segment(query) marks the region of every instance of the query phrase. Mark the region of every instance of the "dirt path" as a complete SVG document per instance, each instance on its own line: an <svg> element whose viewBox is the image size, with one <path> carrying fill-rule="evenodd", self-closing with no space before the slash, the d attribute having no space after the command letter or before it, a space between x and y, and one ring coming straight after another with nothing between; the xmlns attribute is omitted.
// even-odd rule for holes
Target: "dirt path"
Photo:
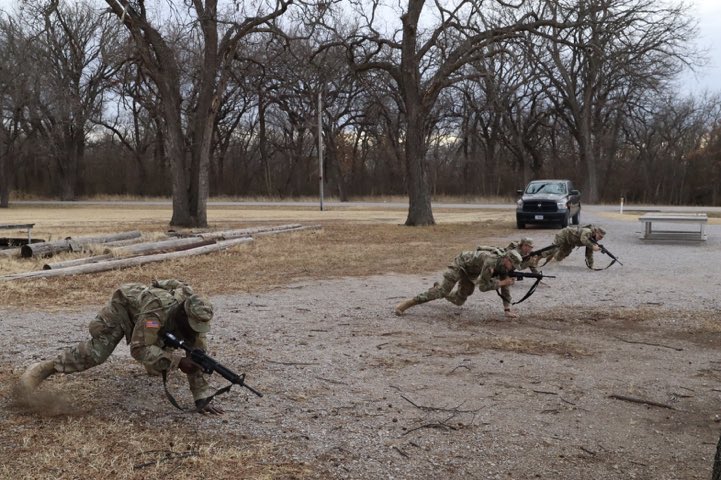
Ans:
<svg viewBox="0 0 721 480"><path fill-rule="evenodd" d="M266 395L261 400L237 390L223 398L225 417L182 416L168 406L158 381L145 376L122 345L107 364L75 376L51 378L51 385L82 392L91 416L103 418L119 414L150 429L162 429L182 421L199 430L212 430L239 446L250 441L262 441L273 461L304 465L304 476L313 478L492 479L704 479L709 478L721 413L721 327L718 320L721 279L716 271L721 261L721 227L709 227L710 239L704 245L646 244L637 239L638 225L587 214L585 221L602 220L609 233L605 243L625 264L599 273L585 269L581 250L544 271L558 276L519 307L520 320L502 321L496 293L474 294L463 308L441 301L415 307L400 319L392 314L393 304L430 286L437 275L422 277L396 275L303 282L265 294L214 297L217 319L210 341L214 355L248 374L247 381ZM67 314L1 311L4 334L0 344L0 364L5 371L51 355L82 337L95 308ZM550 242L554 230L528 230L540 247ZM0 422L8 423L16 413L2 409ZM512 289L518 299L525 290L521 284Z"/></svg>

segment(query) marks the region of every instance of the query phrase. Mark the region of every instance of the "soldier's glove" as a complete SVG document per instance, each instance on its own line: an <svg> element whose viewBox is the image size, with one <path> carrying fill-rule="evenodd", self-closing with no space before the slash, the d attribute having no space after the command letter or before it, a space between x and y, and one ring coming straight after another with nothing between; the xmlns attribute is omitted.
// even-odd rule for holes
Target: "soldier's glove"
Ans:
<svg viewBox="0 0 721 480"><path fill-rule="evenodd" d="M221 415L225 413L221 407L217 407L211 406L210 402L206 399L199 399L195 401L195 403L197 408L199 408L198 413L204 414Z"/></svg>
<svg viewBox="0 0 721 480"><path fill-rule="evenodd" d="M184 373L189 375L197 372L200 370L200 366L198 365L189 358L185 357L180 359L178 364L178 368Z"/></svg>

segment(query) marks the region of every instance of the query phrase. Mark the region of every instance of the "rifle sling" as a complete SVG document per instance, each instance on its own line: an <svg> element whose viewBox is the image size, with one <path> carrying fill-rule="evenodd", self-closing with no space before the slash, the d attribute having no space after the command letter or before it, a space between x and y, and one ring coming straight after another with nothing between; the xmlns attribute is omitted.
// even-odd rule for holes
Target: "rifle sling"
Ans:
<svg viewBox="0 0 721 480"><path fill-rule="evenodd" d="M500 289L497 289L496 292L504 301L512 305L516 305L521 303L531 296L535 291L537 287L540 283L543 277L538 277L534 283L520 300L515 302L512 302L501 293Z"/></svg>
<svg viewBox="0 0 721 480"><path fill-rule="evenodd" d="M589 265L588 259L585 260L585 261L588 268L594 271L601 271L607 269L617 262L617 259L612 259L612 260L606 267L602 268L595 268Z"/></svg>
<svg viewBox="0 0 721 480"><path fill-rule="evenodd" d="M187 413L199 413L217 396L226 393L231 389L233 384L231 384L218 390L210 396L203 399L203 403L192 408L184 408L180 406L169 390L167 384L167 370L163 370L162 373L163 383L165 394L170 403L178 409Z"/></svg>

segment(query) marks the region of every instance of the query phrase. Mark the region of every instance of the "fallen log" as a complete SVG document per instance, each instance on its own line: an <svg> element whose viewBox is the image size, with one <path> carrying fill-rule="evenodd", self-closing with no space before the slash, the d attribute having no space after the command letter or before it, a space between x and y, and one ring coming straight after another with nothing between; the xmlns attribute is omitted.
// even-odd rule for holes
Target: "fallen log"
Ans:
<svg viewBox="0 0 721 480"><path fill-rule="evenodd" d="M176 251L180 251L215 243L214 239L206 239L199 237L188 237L186 238L175 238L152 242L141 243L118 248L110 249L110 253L116 257L122 257L140 255L146 255L158 253L164 253Z"/></svg>
<svg viewBox="0 0 721 480"><path fill-rule="evenodd" d="M0 250L0 256L5 257L11 258L12 257L20 257L21 255L21 247L14 247L16 248L11 248Z"/></svg>
<svg viewBox="0 0 721 480"><path fill-rule="evenodd" d="M201 237L207 239L228 239L252 236L260 233L271 232L283 232L301 228L302 224L286 224L288 225L254 227L242 229L214 232L205 232L185 234L174 232L173 235L180 237Z"/></svg>
<svg viewBox="0 0 721 480"><path fill-rule="evenodd" d="M322 225L310 225L306 226L301 226L280 230L269 231L259 232L253 236L263 236L270 235L278 233L288 233L307 230L315 230L322 229Z"/></svg>
<svg viewBox="0 0 721 480"><path fill-rule="evenodd" d="M201 237L184 237L180 238L174 238L152 242L138 243L121 248L109 249L105 249L106 254L52 263L44 264L42 269L47 270L64 268L99 262L115 258L116 259L133 256L180 251L215 243L215 240L205 239ZM313 229L320 229L321 225L312 225L280 230L269 230L257 233L257 236L270 235L279 233L292 232Z"/></svg>
<svg viewBox="0 0 721 480"><path fill-rule="evenodd" d="M64 261L45 264L43 266L43 270L59 269L92 263L96 263L101 261L108 260L115 257L111 254L104 254L90 257L86 257L70 260Z"/></svg>
<svg viewBox="0 0 721 480"><path fill-rule="evenodd" d="M9 275L0 277L0 281L8 281L22 279L44 278L64 276L92 273L125 268L182 257L205 254L226 249L236 245L252 242L253 238L237 238L177 252L165 253L105 261L77 266L57 269L35 271Z"/></svg>
<svg viewBox="0 0 721 480"><path fill-rule="evenodd" d="M136 231L130 231L111 235L71 238L55 241L32 244L25 245L21 247L21 257L28 258L35 256L40 257L52 256L56 253L71 251L82 251L88 245L96 243L102 243L140 237L142 232Z"/></svg>
<svg viewBox="0 0 721 480"><path fill-rule="evenodd" d="M143 242L142 237L133 238L129 239L106 242L100 244L104 247L110 248L121 247L136 244ZM109 251L103 253L110 253Z"/></svg>

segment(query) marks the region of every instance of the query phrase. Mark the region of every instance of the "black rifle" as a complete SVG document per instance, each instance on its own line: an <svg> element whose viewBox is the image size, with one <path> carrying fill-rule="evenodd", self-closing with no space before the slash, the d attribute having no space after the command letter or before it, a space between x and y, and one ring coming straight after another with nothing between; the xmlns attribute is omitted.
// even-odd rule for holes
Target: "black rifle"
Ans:
<svg viewBox="0 0 721 480"><path fill-rule="evenodd" d="M523 261L525 261L530 258L536 256L537 256L547 251L557 248L557 245L553 244L550 245L537 250L532 251L528 254L522 257Z"/></svg>
<svg viewBox="0 0 721 480"><path fill-rule="evenodd" d="M601 244L600 244L594 239L589 237L589 241L593 244L599 247L600 247L600 251L604 254L608 255L612 260L612 262L606 267L604 269L608 268L612 265L617 262L621 265L623 265L617 257L615 256L609 251ZM601 269L593 269L596 270L603 270ZM591 268L590 265L589 268ZM588 262L587 265L588 267Z"/></svg>
<svg viewBox="0 0 721 480"><path fill-rule="evenodd" d="M162 335L166 344L174 348L181 348L187 352L189 358L201 368L204 373L209 374L216 372L233 384L241 386L246 388L259 397L263 396L260 392L249 386L244 382L245 374L238 375L209 356L201 349L189 347L184 340L179 339L174 335L165 331ZM231 388L228 385L227 389Z"/></svg>
<svg viewBox="0 0 721 480"><path fill-rule="evenodd" d="M536 280L520 301L512 302L512 306L518 304L529 298L533 294L543 278L556 278L555 276L545 275L541 272L537 273L530 273L520 272L513 269L505 274L506 276L520 280L524 278L532 278ZM497 290L497 294L506 302L511 303L510 300L503 295L500 290ZM503 274L498 273L501 277Z"/></svg>
<svg viewBox="0 0 721 480"><path fill-rule="evenodd" d="M544 275L542 272L536 273L531 272L529 273L512 270L512 271L508 272L508 276L520 281L524 278L531 278L535 279L540 280L544 278L557 278L554 276L548 275Z"/></svg>

